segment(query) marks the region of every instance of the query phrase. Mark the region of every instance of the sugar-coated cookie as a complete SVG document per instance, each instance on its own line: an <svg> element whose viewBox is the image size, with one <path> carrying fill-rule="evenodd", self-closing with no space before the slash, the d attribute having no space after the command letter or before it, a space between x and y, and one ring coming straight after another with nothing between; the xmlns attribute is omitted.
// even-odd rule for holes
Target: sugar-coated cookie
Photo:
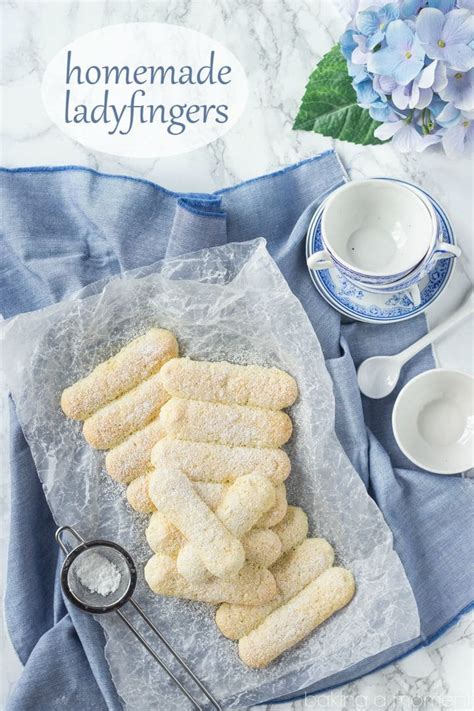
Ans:
<svg viewBox="0 0 474 711"><path fill-rule="evenodd" d="M280 483L275 488L275 502L272 508L261 516L256 525L263 528L272 528L282 521L286 515L288 507L285 483Z"/></svg>
<svg viewBox="0 0 474 711"><path fill-rule="evenodd" d="M309 528L307 517L305 513L300 507L288 506L285 517L276 525L272 529L278 536L282 545L282 553L286 553L292 548L300 544L307 537Z"/></svg>
<svg viewBox="0 0 474 711"><path fill-rule="evenodd" d="M290 599L324 571L333 565L334 559L334 551L328 542L323 539L314 538L305 540L298 546L283 556L272 566L271 571L275 578L279 596L272 602L262 606L256 606L251 608L232 605L221 605L216 614L216 623L223 634L230 639L239 639L247 634L261 623L272 612Z"/></svg>
<svg viewBox="0 0 474 711"><path fill-rule="evenodd" d="M176 469L163 470L153 472L150 478L149 491L153 503L195 548L201 560L212 575L222 578L228 578L237 574L244 564L245 556L243 547L239 540L231 534L213 512L196 492L192 484L183 473Z"/></svg>
<svg viewBox="0 0 474 711"><path fill-rule="evenodd" d="M337 567L328 569L287 602L273 612L257 627L239 641L239 654L242 661L251 668L264 668L285 651L301 641L332 615L349 603L354 594L355 586L353 575L346 569Z"/></svg>
<svg viewBox="0 0 474 711"><path fill-rule="evenodd" d="M120 397L100 409L85 421L83 427L83 434L89 445L97 449L109 449L119 444L134 432L143 428L158 416L162 407L168 400L168 393L163 387L160 380L160 374L156 373Z"/></svg>
<svg viewBox="0 0 474 711"><path fill-rule="evenodd" d="M153 328L146 333L130 342L113 357L100 364L87 376L64 390L61 399L61 406L66 416L74 419L83 420L89 417L95 412L108 403L127 392L159 370L166 361L177 356L178 352L178 346L175 336L169 331L163 329Z"/></svg>
<svg viewBox="0 0 474 711"><path fill-rule="evenodd" d="M160 419L170 438L251 447L279 447L287 442L292 433L292 422L285 412L235 405L228 405L191 400L171 398L161 410Z"/></svg>
<svg viewBox="0 0 474 711"><path fill-rule="evenodd" d="M129 436L125 441L108 451L105 460L105 464L107 472L113 479L121 483L127 483L148 471L152 470L151 455L151 451L156 444L165 434L159 418L155 418L148 425Z"/></svg>
<svg viewBox="0 0 474 711"><path fill-rule="evenodd" d="M146 580L149 586L155 593L168 596L180 597L191 600L197 600L214 604L225 602L244 605L259 605L272 599L276 593L276 584L273 576L268 570L249 563L243 566L237 575L230 580L222 580L215 577L204 583L194 585L178 574L175 559L162 554L155 554L147 563L144 571Z"/></svg>
<svg viewBox="0 0 474 711"><path fill-rule="evenodd" d="M275 484L285 481L289 474L291 466L288 455L282 449L257 448L227 445L203 442L196 442L164 438L159 441L152 450L151 459L155 468L174 466L180 469L191 479L197 481L204 481L227 482L248 474L256 474L268 478Z"/></svg>
<svg viewBox="0 0 474 711"><path fill-rule="evenodd" d="M268 479L255 475L250 474L239 478L230 486L219 503L215 511L216 515L231 534L240 539L250 530L261 517L263 513L275 505L275 487ZM201 559L198 550L189 543L180 550L177 559L177 571L190 582L202 582L208 579L209 573L205 564Z"/></svg>
<svg viewBox="0 0 474 711"><path fill-rule="evenodd" d="M284 371L274 367L263 367L255 365L238 365L223 361L219 362L197 361L186 358L173 358L163 367L162 372L164 386L172 396L189 399L250 406L278 410L288 407L294 403L298 395L298 389L295 379Z"/></svg>

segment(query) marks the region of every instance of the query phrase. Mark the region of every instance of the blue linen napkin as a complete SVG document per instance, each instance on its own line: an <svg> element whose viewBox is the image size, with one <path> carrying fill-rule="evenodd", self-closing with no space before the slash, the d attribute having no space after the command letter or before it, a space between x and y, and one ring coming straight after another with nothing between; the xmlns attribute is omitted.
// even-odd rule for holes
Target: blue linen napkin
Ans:
<svg viewBox="0 0 474 711"><path fill-rule="evenodd" d="M5 318L56 302L91 282L171 256L232 241L242 241L263 236L270 252L305 308L320 341L333 382L336 401L336 429L339 439L393 532L394 542L414 591L420 613L422 637L372 657L305 690L309 693L342 684L388 663L436 636L469 607L472 584L468 530L474 513L468 482L460 477L443 477L416 470L395 445L390 424L391 409L399 388L414 375L434 365L431 349L426 349L407 366L396 393L380 402L361 399L355 376L357 364L371 354L397 352L427 331L424 316L399 324L386 326L341 322L340 316L316 293L305 267L304 240L311 215L327 194L342 183L346 177L335 154L330 151L280 171L212 194L175 194L145 180L105 175L80 167L0 170L3 231L0 243L0 310ZM94 619L76 610L62 597L58 577L61 559L54 537L54 524L12 404L11 427L12 510L5 609L10 636L25 669L8 703L10 711L63 708L80 711L122 708L103 655L104 635Z"/></svg>

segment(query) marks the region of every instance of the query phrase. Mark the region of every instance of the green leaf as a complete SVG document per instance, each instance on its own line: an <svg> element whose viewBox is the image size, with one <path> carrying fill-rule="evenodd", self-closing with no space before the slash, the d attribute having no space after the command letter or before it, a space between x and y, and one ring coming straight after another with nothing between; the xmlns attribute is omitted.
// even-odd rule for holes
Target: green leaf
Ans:
<svg viewBox="0 0 474 711"><path fill-rule="evenodd" d="M313 131L329 137L364 145L377 144L382 143L374 135L374 131L379 124L370 117L368 110L358 106L356 94L351 84L351 78L348 74L346 61L341 52L339 45L335 45L323 58L310 76L300 108L292 129L299 130Z"/></svg>

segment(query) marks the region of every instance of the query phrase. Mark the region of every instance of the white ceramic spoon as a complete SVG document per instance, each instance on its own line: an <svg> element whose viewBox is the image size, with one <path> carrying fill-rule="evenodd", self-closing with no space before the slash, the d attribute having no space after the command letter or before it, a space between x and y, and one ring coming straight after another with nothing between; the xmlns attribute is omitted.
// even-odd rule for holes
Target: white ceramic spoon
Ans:
<svg viewBox="0 0 474 711"><path fill-rule="evenodd" d="M395 355L389 356L379 356L371 357L362 362L357 373L358 384L362 393L368 397L375 399L383 398L391 393L399 380L400 372L403 365L423 349L474 311L474 292L472 290L461 306L443 322L434 328L428 333L406 349Z"/></svg>

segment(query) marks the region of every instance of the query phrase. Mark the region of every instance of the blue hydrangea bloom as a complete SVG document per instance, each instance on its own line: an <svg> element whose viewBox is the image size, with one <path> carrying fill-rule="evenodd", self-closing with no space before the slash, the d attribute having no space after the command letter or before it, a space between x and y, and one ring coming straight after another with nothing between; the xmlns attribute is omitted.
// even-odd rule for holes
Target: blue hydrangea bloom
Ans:
<svg viewBox="0 0 474 711"><path fill-rule="evenodd" d="M360 33L364 35L368 38L367 43L367 48L371 50L383 41L389 23L399 18L400 14L399 7L394 3L389 3L378 9L373 9L359 12L356 18L356 26Z"/></svg>
<svg viewBox="0 0 474 711"><path fill-rule="evenodd" d="M425 52L417 37L403 20L396 20L387 27L386 38L387 46L372 54L367 63L368 70L376 74L391 76L398 84L405 85L415 78L423 67Z"/></svg>
<svg viewBox="0 0 474 711"><path fill-rule="evenodd" d="M435 8L426 8L419 13L416 23L416 31L422 46L428 57L446 62L453 68L466 72L474 66L474 50L470 45L474 36L474 17L469 10L461 9L452 10L446 14Z"/></svg>
<svg viewBox="0 0 474 711"><path fill-rule="evenodd" d="M358 102L380 125L374 134L382 140L391 140L394 147L401 151L422 151L428 146L441 142L449 155L456 155L463 147L474 143L474 0L398 0L383 4L383 0L374 0L374 6L357 12L362 0L353 0L354 10L350 24L340 41L341 48Z"/></svg>
<svg viewBox="0 0 474 711"><path fill-rule="evenodd" d="M430 7L439 9L444 13L446 13L454 8L456 4L456 0L402 0L400 15L403 18L407 18L418 14L421 9L425 7ZM468 2L473 0L467 0Z"/></svg>
<svg viewBox="0 0 474 711"><path fill-rule="evenodd" d="M443 147L448 157L455 159L461 156L464 150L471 150L474 146L474 118L472 114L462 114L458 123L442 131L442 137Z"/></svg>
<svg viewBox="0 0 474 711"><path fill-rule="evenodd" d="M350 61L352 57L352 54L357 45L354 39L355 31L351 29L349 29L344 32L339 41L341 51L343 55L346 60Z"/></svg>
<svg viewBox="0 0 474 711"><path fill-rule="evenodd" d="M458 109L465 111L474 111L474 68L465 73L458 70L447 69L447 82L444 88L440 90L439 94L442 99L453 104Z"/></svg>

